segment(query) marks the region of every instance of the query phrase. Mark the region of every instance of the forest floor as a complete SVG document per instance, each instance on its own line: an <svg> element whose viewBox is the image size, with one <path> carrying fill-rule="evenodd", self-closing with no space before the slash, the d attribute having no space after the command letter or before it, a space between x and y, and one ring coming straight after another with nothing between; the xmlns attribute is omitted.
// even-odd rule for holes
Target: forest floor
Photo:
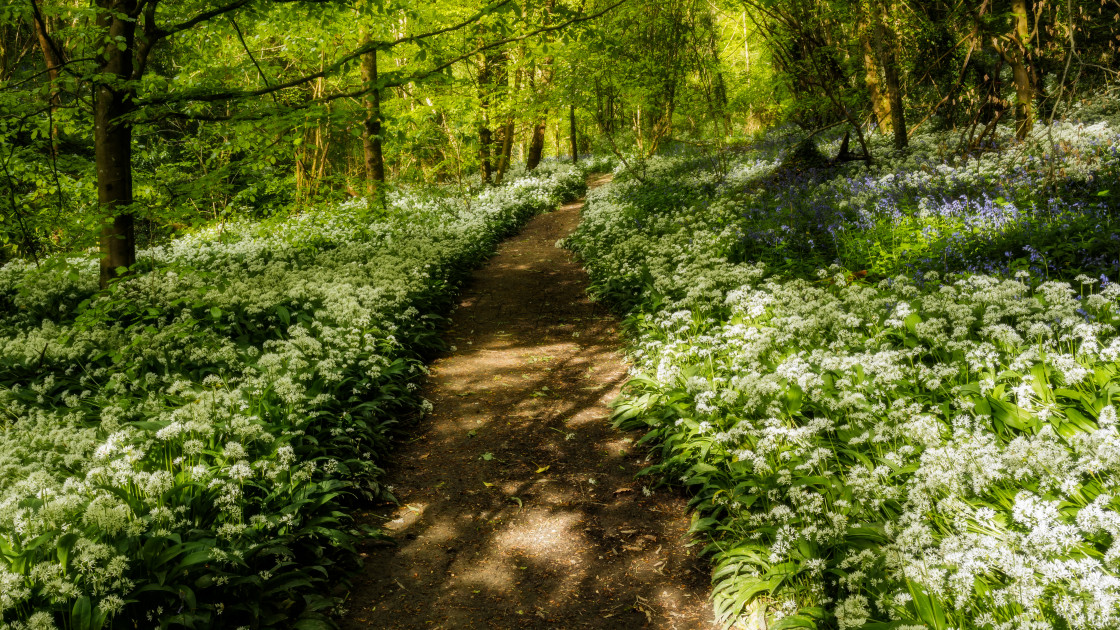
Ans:
<svg viewBox="0 0 1120 630"><path fill-rule="evenodd" d="M444 335L452 350L432 364L425 395L435 407L390 459L387 478L401 504L374 509L360 519L388 530L396 544L370 542L361 548L366 567L355 579L343 628L449 629L570 628L649 628L690 630L716 628L709 600L709 566L688 543L685 499L664 489L647 496L635 474L648 464L644 449L633 444L640 435L620 433L609 424L610 403L627 377L617 317L586 298L587 275L569 253L554 244L577 227L583 200L534 218L519 235L503 243L495 257L473 275ZM592 177L591 187L610 181L607 177Z"/></svg>

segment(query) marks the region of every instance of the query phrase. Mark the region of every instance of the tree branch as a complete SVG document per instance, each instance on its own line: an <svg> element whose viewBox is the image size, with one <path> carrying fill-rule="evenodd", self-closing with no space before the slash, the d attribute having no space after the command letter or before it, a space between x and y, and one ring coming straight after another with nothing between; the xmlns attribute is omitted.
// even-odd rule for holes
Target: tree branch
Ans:
<svg viewBox="0 0 1120 630"><path fill-rule="evenodd" d="M400 45L411 43L459 30L476 21L513 0L498 0L462 22L422 34L400 38L392 41L376 41L360 46L313 73L255 90L229 90L217 92L205 92L199 91L148 99L138 102L138 106L144 106L190 102L218 102L263 96L274 92L299 86L333 74L347 64L370 52L388 50ZM523 35L499 39L477 47L465 53L453 57L426 71L411 74L396 82L379 82L377 88L394 87L425 78L471 56L492 48L523 40L544 33L562 29L573 24L598 18L629 0L619 0L606 8L593 14L573 18L556 25L541 27ZM313 102L325 102L339 98L362 96L373 87L368 87L359 91L328 96Z"/></svg>
<svg viewBox="0 0 1120 630"><path fill-rule="evenodd" d="M83 58L73 59L65 61L55 66L38 71L15 83L5 85L0 87L0 91L13 91L47 74L54 69L65 71L76 78L83 78L82 76L69 71L68 66L82 62L96 61L98 57L85 57Z"/></svg>
<svg viewBox="0 0 1120 630"><path fill-rule="evenodd" d="M255 58L247 45L241 30L232 16L227 16L230 23L233 27L237 35L238 39L250 60L257 70L265 86L271 86L267 76ZM270 94L275 102L277 100L275 93Z"/></svg>
<svg viewBox="0 0 1120 630"><path fill-rule="evenodd" d="M46 22L35 0L29 0L33 14L33 19L36 23L36 28L41 30L41 35L48 45L55 58L61 63L65 61L65 56L54 40L47 31L47 27ZM47 67L48 72L55 70L62 66Z"/></svg>
<svg viewBox="0 0 1120 630"><path fill-rule="evenodd" d="M623 4L629 0L619 0L597 13L570 19L562 23L553 26L541 27L531 32L519 36L504 38L479 46L474 49L444 61L436 66L423 71L400 75L394 78L378 82L376 89L401 86L424 79L440 72L458 62L490 49L521 41L543 33L562 29L573 24L596 19ZM373 87L366 87L357 91L332 94L321 98L314 102L326 102L342 98L355 98L365 95ZM393 77L395 73L389 73L387 77Z"/></svg>
<svg viewBox="0 0 1120 630"><path fill-rule="evenodd" d="M201 13L190 19L165 29L154 29L152 35L154 40L162 39L183 31L188 30L201 23L242 7L248 4L252 0L236 0L228 4Z"/></svg>

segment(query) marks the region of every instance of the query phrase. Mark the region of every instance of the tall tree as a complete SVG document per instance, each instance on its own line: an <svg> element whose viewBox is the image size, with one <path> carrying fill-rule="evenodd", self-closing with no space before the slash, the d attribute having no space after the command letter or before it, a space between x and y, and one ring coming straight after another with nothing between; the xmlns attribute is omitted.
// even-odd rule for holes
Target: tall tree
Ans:
<svg viewBox="0 0 1120 630"><path fill-rule="evenodd" d="M807 0L743 0L750 16L770 47L784 79L797 99L800 112L805 118L801 123L819 128L845 121L854 133L862 149L861 158L870 161L872 157L863 130L860 111L863 107L860 94L851 89L850 73L853 69L845 66L847 44L850 40L850 22L846 7Z"/></svg>
<svg viewBox="0 0 1120 630"><path fill-rule="evenodd" d="M502 127L500 150L496 175L495 183L500 184L511 164L514 139L516 127L514 107L514 100L520 96L523 68L518 65L513 69L513 85L511 89L507 84L507 95L503 100L505 121ZM519 52L518 61L524 61L525 51L523 46Z"/></svg>
<svg viewBox="0 0 1120 630"><path fill-rule="evenodd" d="M42 13L36 0L30 0L32 27L36 36L44 62L50 85L48 95L52 121L50 132L52 139L52 154L57 155L58 151L59 133L58 126L54 121L62 104L59 83L64 62L64 55L59 45L49 32L48 21Z"/></svg>
<svg viewBox="0 0 1120 630"><path fill-rule="evenodd" d="M366 116L363 125L362 141L367 182L367 194L373 197L381 184L385 182L385 169L382 144L382 136L381 89L378 84L377 59L377 50L372 50L362 58L362 79L367 91L365 99ZM365 39L368 45L370 41L368 34Z"/></svg>
<svg viewBox="0 0 1120 630"><path fill-rule="evenodd" d="M95 85L94 139L98 200L105 217L101 232L100 284L103 288L122 271L135 263L135 237L133 209L132 148L132 125L126 118L134 109L136 83L142 78L152 46L162 34L153 24L158 0L151 0L143 5L134 0L97 0L96 24L104 35L104 45L100 55L101 61ZM138 43L136 32L140 22L144 25L141 39Z"/></svg>
<svg viewBox="0 0 1120 630"><path fill-rule="evenodd" d="M887 17L890 13L889 7L883 5L884 0L870 0L872 17L876 44L875 48L884 74L891 125L895 149L901 149L907 146L908 140L898 58L899 38L896 29L886 23Z"/></svg>
<svg viewBox="0 0 1120 630"><path fill-rule="evenodd" d="M526 156L526 169L531 172L540 164L543 154L545 134L547 123L547 109L544 109L537 118L532 120L532 130ZM529 69L529 79L530 93L535 100L539 98L537 74L537 63L531 63ZM540 81L543 88L547 86L551 78L551 58L547 58Z"/></svg>
<svg viewBox="0 0 1120 630"><path fill-rule="evenodd" d="M878 36L874 22L870 17L866 17L861 25L861 35L860 40L863 56L865 76L865 84L867 88L871 106L880 132L886 133L891 130L891 102L884 89L880 77L881 68Z"/></svg>
<svg viewBox="0 0 1120 630"><path fill-rule="evenodd" d="M575 104L573 103L569 105L569 130L571 157L572 163L574 164L578 163L578 153L577 132L576 121Z"/></svg>
<svg viewBox="0 0 1120 630"><path fill-rule="evenodd" d="M479 157L480 173L484 184L491 184L493 175L493 133L490 125L492 114L496 106L497 76L497 67L500 63L499 56L489 52L483 52L480 56L478 75L478 93L479 103L478 126Z"/></svg>
<svg viewBox="0 0 1120 630"><path fill-rule="evenodd" d="M1028 66L1030 62L1030 48L1034 37L1031 31L1027 0L1011 0L1011 28L1005 37L992 37L993 45L1011 68L1015 92L1014 110L1016 125L1016 136L1020 139L1025 138L1032 129L1034 117L1033 107L1034 87L1032 80L1032 73Z"/></svg>

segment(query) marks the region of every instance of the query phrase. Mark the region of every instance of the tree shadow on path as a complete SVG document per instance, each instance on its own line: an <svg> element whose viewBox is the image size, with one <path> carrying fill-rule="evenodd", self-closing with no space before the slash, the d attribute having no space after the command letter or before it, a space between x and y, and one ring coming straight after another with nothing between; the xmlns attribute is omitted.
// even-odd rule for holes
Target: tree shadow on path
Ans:
<svg viewBox="0 0 1120 630"><path fill-rule="evenodd" d="M688 543L684 499L663 489L648 496L635 474L649 463L633 442L641 435L620 433L609 426L609 404L627 377L616 318L586 298L587 274L554 242L575 228L582 204L577 202L533 219L519 235L502 244L497 255L472 278L444 338L455 349L433 363L425 394L435 408L419 425L414 439L401 445L389 462L388 479L401 502L363 517L389 531L397 545L369 543L362 549L366 569L356 578L343 628L448 629L494 628L640 628L695 629L716 628L708 600L709 568Z"/></svg>

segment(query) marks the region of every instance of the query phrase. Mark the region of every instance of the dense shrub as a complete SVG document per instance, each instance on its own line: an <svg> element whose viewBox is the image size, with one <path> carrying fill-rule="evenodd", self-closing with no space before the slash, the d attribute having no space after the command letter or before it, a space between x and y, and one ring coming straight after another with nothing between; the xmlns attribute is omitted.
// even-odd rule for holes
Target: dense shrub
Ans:
<svg viewBox="0 0 1120 630"><path fill-rule="evenodd" d="M745 158L725 169L697 167L712 160L681 159L649 165L639 179L622 173L610 187L592 193L584 222L568 242L585 260L596 292L627 311L634 376L617 407L616 420L626 427L642 427L663 457L649 472L691 489L695 531L706 536L713 560L716 610L725 622L761 616L783 628L1116 628L1120 623L1120 354L1120 286L1094 277L1115 266L1116 249L1091 245L1112 243L1116 233L1109 189L1115 183L1117 136L1110 128L1064 125L1052 131L1068 148L1057 162L1061 185L1047 184L1048 156L1036 156L1046 139L970 158L934 162L939 138L926 136L915 150L859 177L848 167L775 181L775 161Z"/></svg>
<svg viewBox="0 0 1120 630"><path fill-rule="evenodd" d="M416 393L425 355L438 348L437 325L464 276L527 218L581 192L584 178L578 170L562 166L544 169L474 198L398 195L385 211L353 202L267 222L220 225L140 254L142 272L96 293L96 260L92 254L36 265L11 262L0 274L0 628L202 627L324 627L338 602L327 590L357 561L352 546L359 531L343 507L357 496L383 496L377 465L397 422L418 415L426 404Z"/></svg>

